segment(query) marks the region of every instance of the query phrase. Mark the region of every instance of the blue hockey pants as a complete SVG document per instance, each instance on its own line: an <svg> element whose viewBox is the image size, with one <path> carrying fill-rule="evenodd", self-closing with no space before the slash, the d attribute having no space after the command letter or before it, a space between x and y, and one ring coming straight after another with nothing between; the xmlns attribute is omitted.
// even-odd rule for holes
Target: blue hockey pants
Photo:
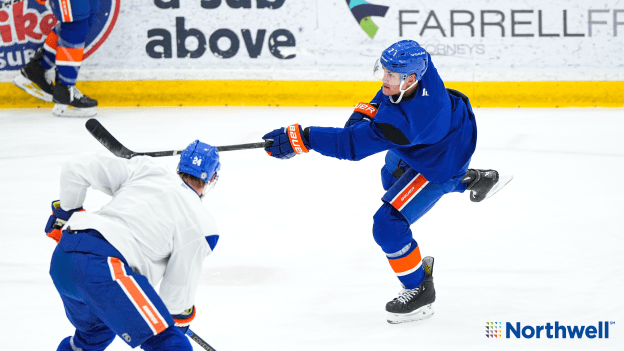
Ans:
<svg viewBox="0 0 624 351"><path fill-rule="evenodd" d="M96 351L103 350L118 336L133 348L141 345L144 350L193 350L187 337L175 326L172 316L154 289L145 276L134 273L121 254L96 231L90 230L73 234L65 231L52 256L50 274L63 302L67 317L76 330L74 335L63 340L57 350L70 351L80 349L87 351Z"/></svg>
<svg viewBox="0 0 624 351"><path fill-rule="evenodd" d="M443 195L452 192L465 192L466 184L460 182L461 177L453 178L442 184L431 183L421 174L404 163L392 161L394 170L399 164L401 174L391 173L385 165L382 169L382 183L387 191L382 198L383 204L374 216L373 235L375 240L385 253L393 270L402 284L407 289L412 289L421 285L425 278L425 274L421 265L422 259L419 246L414 239L410 226L418 220L434 206Z"/></svg>

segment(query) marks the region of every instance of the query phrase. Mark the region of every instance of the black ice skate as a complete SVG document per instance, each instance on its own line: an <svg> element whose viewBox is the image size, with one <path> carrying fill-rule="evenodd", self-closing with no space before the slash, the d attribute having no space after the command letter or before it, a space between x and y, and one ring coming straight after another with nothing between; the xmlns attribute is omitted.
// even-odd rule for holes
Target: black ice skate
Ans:
<svg viewBox="0 0 624 351"><path fill-rule="evenodd" d="M468 183L467 190L470 190L470 200L473 202L479 202L492 196L496 193L512 180L514 176L504 176L500 177L497 171L493 170L488 170L468 169L467 173L460 181L464 183Z"/></svg>
<svg viewBox="0 0 624 351"><path fill-rule="evenodd" d="M96 115L97 111L96 112L97 101L84 95L74 86L67 86L62 83L58 82L54 85L53 94L53 100L55 103L53 110L53 115L61 117L91 117Z"/></svg>
<svg viewBox="0 0 624 351"><path fill-rule="evenodd" d="M431 317L434 312L431 305L435 300L436 296L434 286L432 273L434 260L433 257L427 256L422 261L422 265L425 272L425 280L418 288L412 289L402 289L399 293L398 297L387 303L386 310L388 312L387 319L388 323L395 324L425 319Z"/></svg>
<svg viewBox="0 0 624 351"><path fill-rule="evenodd" d="M40 59L44 56L43 48L40 48L33 58L20 70L20 74L13 80L14 85L22 89L29 94L42 100L48 102L53 102L53 86L56 76L56 69L45 70L42 65Z"/></svg>

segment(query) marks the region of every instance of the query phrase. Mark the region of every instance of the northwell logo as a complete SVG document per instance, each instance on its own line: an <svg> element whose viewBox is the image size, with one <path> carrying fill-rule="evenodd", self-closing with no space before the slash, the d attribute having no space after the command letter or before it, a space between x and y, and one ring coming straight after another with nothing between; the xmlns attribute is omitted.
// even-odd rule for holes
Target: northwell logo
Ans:
<svg viewBox="0 0 624 351"><path fill-rule="evenodd" d="M502 337L501 332L502 327L501 326L501 322L486 322L486 337L491 338L500 338Z"/></svg>
<svg viewBox="0 0 624 351"><path fill-rule="evenodd" d="M609 338L609 326L616 323L612 321L604 321L598 322L596 326L592 325L584 326L576 326L562 325L556 320L554 324L548 323L544 325L532 326L528 325L522 326L520 322L513 323L506 322L504 328L501 322L486 322L486 337L491 338L503 338L503 328L504 330L504 338L540 338L557 339L561 338L580 339L584 337L589 339L600 338Z"/></svg>

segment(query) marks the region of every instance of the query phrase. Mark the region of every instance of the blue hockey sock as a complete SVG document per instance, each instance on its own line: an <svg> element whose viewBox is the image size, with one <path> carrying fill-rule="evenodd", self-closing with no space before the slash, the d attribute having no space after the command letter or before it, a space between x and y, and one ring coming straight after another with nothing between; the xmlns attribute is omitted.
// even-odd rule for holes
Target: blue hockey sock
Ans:
<svg viewBox="0 0 624 351"><path fill-rule="evenodd" d="M418 244L414 241L413 241L399 252L392 254L387 254L387 257L391 266L402 284L407 289L413 289L419 287L425 279L425 273L422 264L422 260Z"/></svg>
<svg viewBox="0 0 624 351"><path fill-rule="evenodd" d="M386 255L392 268L400 281L406 289L410 289L417 288L425 280L425 274L421 264L422 260L419 247L413 238L409 223L401 213L388 203L384 203L374 216L373 235L377 243L382 249Z"/></svg>
<svg viewBox="0 0 624 351"><path fill-rule="evenodd" d="M85 38L89 28L87 19L74 22L67 22L61 23L60 29L60 33L55 61L58 71L58 80L65 85L70 86L76 84L78 73L83 59Z"/></svg>
<svg viewBox="0 0 624 351"><path fill-rule="evenodd" d="M56 66L55 60L56 59L58 36L53 30L48 35L45 42L43 46L44 52L43 58L41 59L41 63L44 69L48 70Z"/></svg>

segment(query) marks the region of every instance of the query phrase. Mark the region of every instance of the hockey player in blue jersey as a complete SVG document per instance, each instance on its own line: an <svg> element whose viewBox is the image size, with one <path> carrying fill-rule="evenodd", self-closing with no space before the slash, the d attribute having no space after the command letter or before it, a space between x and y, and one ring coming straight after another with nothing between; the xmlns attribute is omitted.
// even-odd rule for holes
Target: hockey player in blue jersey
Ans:
<svg viewBox="0 0 624 351"><path fill-rule="evenodd" d="M52 256L50 274L63 302L67 318L75 328L75 334L62 340L56 351L102 351L118 336L133 348L139 346L145 350L193 350L185 333L196 315L195 298L204 260L215 249L219 236L214 219L201 202L204 194L214 186L220 166L218 153L215 147L195 141L182 152L176 173L146 155L128 160L105 155L83 154L65 164L61 172L60 200L52 202L52 212L45 229L47 235L59 242ZM111 196L112 200L98 211L83 211L82 207L88 188L99 190ZM159 285L158 294L154 288Z"/></svg>
<svg viewBox="0 0 624 351"><path fill-rule="evenodd" d="M296 124L267 133L262 139L273 140L273 145L264 149L273 157L285 159L313 150L326 156L355 161L386 150L385 166L381 170L382 185L387 192L382 198L383 204L374 216L373 235L376 242L380 246L403 287L398 297L387 303L388 323L399 323L427 318L434 314L431 305L435 300L432 272L433 257L421 258L420 249L409 227L432 208L442 196L448 193L471 190L471 200L477 202L489 197L503 185L496 171L468 169L477 141L477 131L475 117L468 98L458 91L446 89L428 53L416 41L404 40L392 45L384 51L375 65L374 73L384 84L370 103L359 103L343 128L312 127L304 128Z"/></svg>

